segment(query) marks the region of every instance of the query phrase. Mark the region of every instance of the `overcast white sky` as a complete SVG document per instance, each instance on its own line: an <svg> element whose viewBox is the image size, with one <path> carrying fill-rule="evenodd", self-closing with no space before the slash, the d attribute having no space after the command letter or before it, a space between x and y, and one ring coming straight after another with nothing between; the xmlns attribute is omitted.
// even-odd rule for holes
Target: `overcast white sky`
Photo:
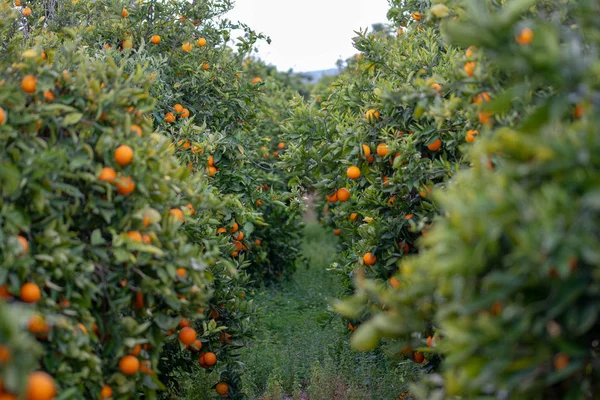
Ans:
<svg viewBox="0 0 600 400"><path fill-rule="evenodd" d="M340 58L345 59L356 53L352 43L353 32L363 28L370 28L373 23L386 22L386 14L389 7L387 0L236 0L235 8L226 16L232 20L244 22L256 31L261 32L271 37L272 41L271 46L265 42L259 45L259 57L284 71L291 68L298 72L335 68L335 62Z"/></svg>

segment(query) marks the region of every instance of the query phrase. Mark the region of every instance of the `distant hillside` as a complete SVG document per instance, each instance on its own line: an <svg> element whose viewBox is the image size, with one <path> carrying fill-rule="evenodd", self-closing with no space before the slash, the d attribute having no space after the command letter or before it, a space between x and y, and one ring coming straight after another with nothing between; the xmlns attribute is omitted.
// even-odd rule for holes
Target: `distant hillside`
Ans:
<svg viewBox="0 0 600 400"><path fill-rule="evenodd" d="M296 73L302 77L305 82L310 82L314 83L318 81L325 76L334 76L339 74L339 68L333 68L331 69L315 71L303 72Z"/></svg>

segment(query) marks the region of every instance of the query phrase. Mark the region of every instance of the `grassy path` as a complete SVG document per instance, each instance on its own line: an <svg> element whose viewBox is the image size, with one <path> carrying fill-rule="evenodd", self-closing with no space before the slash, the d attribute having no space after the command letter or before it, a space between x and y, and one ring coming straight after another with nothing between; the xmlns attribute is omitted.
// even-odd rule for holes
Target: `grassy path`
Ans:
<svg viewBox="0 0 600 400"><path fill-rule="evenodd" d="M307 265L300 263L293 278L277 287L264 289L258 292L255 299L262 311L257 317L260 328L255 342L242 353L241 359L246 363L245 386L251 399L309 399L313 400L360 399L394 399L406 390L406 382L414 372L407 364L397 368L380 355L372 353L358 354L350 350L348 343L349 335L346 327L339 317L328 310L328 301L339 293L336 277L326 270L336 253L334 237L316 224L308 224L302 251L308 261Z"/></svg>

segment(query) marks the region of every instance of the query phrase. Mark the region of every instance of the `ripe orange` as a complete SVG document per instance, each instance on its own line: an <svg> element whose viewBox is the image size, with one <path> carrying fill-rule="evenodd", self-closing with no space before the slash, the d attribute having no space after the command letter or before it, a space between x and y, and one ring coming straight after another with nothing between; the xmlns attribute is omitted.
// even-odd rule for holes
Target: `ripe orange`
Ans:
<svg viewBox="0 0 600 400"><path fill-rule="evenodd" d="M567 354L563 353L559 353L554 356L553 361L554 368L558 371L560 371L567 367L570 361L569 357Z"/></svg>
<svg viewBox="0 0 600 400"><path fill-rule="evenodd" d="M32 11L29 7L25 7L22 12L25 17L29 17L31 15Z"/></svg>
<svg viewBox="0 0 600 400"><path fill-rule="evenodd" d="M0 400L18 400L17 396L9 393L1 392L0 393Z"/></svg>
<svg viewBox="0 0 600 400"><path fill-rule="evenodd" d="M125 18L128 17L129 13L124 7L122 10L121 16L123 17L121 18Z"/></svg>
<svg viewBox="0 0 600 400"><path fill-rule="evenodd" d="M351 213L350 218L351 221L355 221L358 216L358 213Z"/></svg>
<svg viewBox="0 0 600 400"><path fill-rule="evenodd" d="M141 137L143 133L142 129L139 125L135 124L132 124L131 127L131 131L137 134L138 137Z"/></svg>
<svg viewBox="0 0 600 400"><path fill-rule="evenodd" d="M335 229L333 232L335 236L340 236L341 234L341 229Z"/></svg>
<svg viewBox="0 0 600 400"><path fill-rule="evenodd" d="M373 265L376 263L377 257L370 252L367 252L363 257L363 262L367 265Z"/></svg>
<svg viewBox="0 0 600 400"><path fill-rule="evenodd" d="M532 29L528 28L523 28L519 34L515 36L515 39L519 45L528 45L532 43L534 37L534 33Z"/></svg>
<svg viewBox="0 0 600 400"><path fill-rule="evenodd" d="M397 289L401 287L401 283L399 279L395 277L390 277L388 281L391 287L395 289Z"/></svg>
<svg viewBox="0 0 600 400"><path fill-rule="evenodd" d="M6 121L6 114L5 110L1 107L0 108L0 125L3 125Z"/></svg>
<svg viewBox="0 0 600 400"><path fill-rule="evenodd" d="M361 174L361 172L359 168L355 166L352 166L347 169L347 174L348 178L353 179L355 179L354 180L359 178Z"/></svg>
<svg viewBox="0 0 600 400"><path fill-rule="evenodd" d="M165 120L167 123L171 123L175 122L176 119L175 115L171 112L167 112L165 115Z"/></svg>
<svg viewBox="0 0 600 400"><path fill-rule="evenodd" d="M216 364L217 358L215 354L211 352L208 352L204 354L202 358L203 358L204 364L205 364L209 367L210 367Z"/></svg>
<svg viewBox="0 0 600 400"><path fill-rule="evenodd" d="M464 66L464 70L466 74L470 77L472 77L475 71L476 67L476 63L474 62L466 62Z"/></svg>
<svg viewBox="0 0 600 400"><path fill-rule="evenodd" d="M0 345L0 364L2 365L6 365L10 359L13 357L9 348L3 345Z"/></svg>
<svg viewBox="0 0 600 400"><path fill-rule="evenodd" d="M205 61L204 60L202 67L203 70L206 71L209 69L209 63Z"/></svg>
<svg viewBox="0 0 600 400"><path fill-rule="evenodd" d="M200 340L196 340L194 343L195 348L191 348L192 350L197 351L201 350L203 346L202 342Z"/></svg>
<svg viewBox="0 0 600 400"><path fill-rule="evenodd" d="M128 232L127 233L127 237L131 240L135 242L141 243L143 239L141 233L137 231L130 231Z"/></svg>
<svg viewBox="0 0 600 400"><path fill-rule="evenodd" d="M281 151L282 150L285 148L285 144L284 142L280 142L278 145L278 147Z"/></svg>
<svg viewBox="0 0 600 400"><path fill-rule="evenodd" d="M377 147L376 152L377 150L377 154L381 157L385 157L388 154L389 150L386 143L380 143Z"/></svg>
<svg viewBox="0 0 600 400"><path fill-rule="evenodd" d="M442 87L441 85L437 83L434 83L430 85L431 88L435 90L439 94L441 91Z"/></svg>
<svg viewBox="0 0 600 400"><path fill-rule="evenodd" d="M473 98L473 102L476 104L481 104L484 102L489 102L491 99L488 93L486 92L482 92L477 95L477 96Z"/></svg>
<svg viewBox="0 0 600 400"><path fill-rule="evenodd" d="M222 227L217 229L217 234L225 233L228 231L224 228Z"/></svg>
<svg viewBox="0 0 600 400"><path fill-rule="evenodd" d="M172 216L173 216L177 219L182 222L184 222L184 215L181 209L175 208L174 208L169 211L169 215Z"/></svg>
<svg viewBox="0 0 600 400"><path fill-rule="evenodd" d="M126 355L119 360L119 369L123 374L128 375L132 375L136 373L140 369L140 364L139 360L135 357L131 355Z"/></svg>
<svg viewBox="0 0 600 400"><path fill-rule="evenodd" d="M245 236L243 232L241 231L240 231L236 234L232 235L232 236L235 240L239 241L243 240Z"/></svg>
<svg viewBox="0 0 600 400"><path fill-rule="evenodd" d="M469 143L471 143L475 141L475 136L479 134L480 133L476 130L470 130L466 132L465 140Z"/></svg>
<svg viewBox="0 0 600 400"><path fill-rule="evenodd" d="M145 244L151 244L152 240L149 235L143 234L142 235L142 242Z"/></svg>
<svg viewBox="0 0 600 400"><path fill-rule="evenodd" d="M184 327L180 332L178 337L181 342L185 345L190 345L196 341L197 335L196 331L193 328L189 327Z"/></svg>
<svg viewBox="0 0 600 400"><path fill-rule="evenodd" d="M113 392L111 387L107 385L104 385L100 393L100 398L103 399L107 399L112 397L113 396Z"/></svg>
<svg viewBox="0 0 600 400"><path fill-rule="evenodd" d="M184 52L188 52L192 50L193 46L190 42L184 42L181 47Z"/></svg>
<svg viewBox="0 0 600 400"><path fill-rule="evenodd" d="M134 346L129 353L131 355L136 357L139 356L140 352L141 352L141 348L140 344L135 344Z"/></svg>
<svg viewBox="0 0 600 400"><path fill-rule="evenodd" d="M43 316L37 314L33 314L30 318L28 322L28 329L31 333L36 334L44 334L48 332L50 328L46 322Z"/></svg>
<svg viewBox="0 0 600 400"><path fill-rule="evenodd" d="M368 145L364 144L363 143L362 147L365 157L367 157L368 158L371 154L370 147Z"/></svg>
<svg viewBox="0 0 600 400"><path fill-rule="evenodd" d="M16 7L20 7L21 5L21 0L15 0L14 2L14 6Z"/></svg>
<svg viewBox="0 0 600 400"><path fill-rule="evenodd" d="M183 118L188 118L190 116L190 112L189 111L187 108L184 108L181 112L180 116ZM188 143L189 145L189 142L185 142Z"/></svg>
<svg viewBox="0 0 600 400"><path fill-rule="evenodd" d="M263 205L263 203L259 198L256 202L256 205L259 207Z"/></svg>
<svg viewBox="0 0 600 400"><path fill-rule="evenodd" d="M122 46L125 49L131 49L133 47L133 43L131 39L126 39L128 40L124 40Z"/></svg>
<svg viewBox="0 0 600 400"><path fill-rule="evenodd" d="M27 379L26 396L26 400L52 400L56 395L56 386L53 378L47 373L40 371L35 371L30 373Z"/></svg>
<svg viewBox="0 0 600 400"><path fill-rule="evenodd" d="M337 192L334 192L334 193L330 195L326 195L326 198L328 202L333 203L338 201L337 194Z"/></svg>
<svg viewBox="0 0 600 400"><path fill-rule="evenodd" d="M426 146L431 151L437 151L441 148L442 144L442 141L438 138L433 142Z"/></svg>
<svg viewBox="0 0 600 400"><path fill-rule="evenodd" d="M215 390L219 396L220 395L222 397L228 397L229 387L227 383L223 382L220 382L216 385Z"/></svg>
<svg viewBox="0 0 600 400"><path fill-rule="evenodd" d="M491 121L492 114L491 112L483 111L482 111L478 113L479 122L485 125L492 125L492 119Z"/></svg>
<svg viewBox="0 0 600 400"><path fill-rule="evenodd" d="M18 240L22 248L21 254L19 255L23 256L27 254L29 250L29 246L28 242L26 238L20 235L18 236L17 237L17 241Z"/></svg>
<svg viewBox="0 0 600 400"><path fill-rule="evenodd" d="M427 346L429 347L433 347L435 342L434 338L432 336L428 336L426 342Z"/></svg>
<svg viewBox="0 0 600 400"><path fill-rule="evenodd" d="M424 357L423 353L414 351L416 352L413 352L413 356L415 363L416 363L420 364L424 362Z"/></svg>
<svg viewBox="0 0 600 400"><path fill-rule="evenodd" d="M466 51L466 53L465 54L468 59L472 58L476 49L477 49L476 46L470 46Z"/></svg>
<svg viewBox="0 0 600 400"><path fill-rule="evenodd" d="M234 221L232 225L232 227L229 231L230 233L234 233L238 231L239 230L239 226L237 222Z"/></svg>
<svg viewBox="0 0 600 400"><path fill-rule="evenodd" d="M20 290L20 297L23 302L30 303L34 303L38 301L41 297L41 291L38 285L34 283L30 282L23 284Z"/></svg>
<svg viewBox="0 0 600 400"><path fill-rule="evenodd" d="M30 94L35 92L37 83L37 79L35 76L31 75L27 75L22 79L21 86L22 90L25 92Z"/></svg>
<svg viewBox="0 0 600 400"><path fill-rule="evenodd" d="M132 148L127 145L121 145L115 150L114 154L114 158L117 164L121 166L125 166L129 165L132 161L134 157L134 153Z"/></svg>
<svg viewBox="0 0 600 400"><path fill-rule="evenodd" d="M212 177L213 176L217 173L217 169L214 167L211 166L207 168L208 175Z"/></svg>
<svg viewBox="0 0 600 400"><path fill-rule="evenodd" d="M109 167L104 167L101 171L100 175L97 178L101 181L112 183L115 179L117 175L115 170Z"/></svg>
<svg viewBox="0 0 600 400"><path fill-rule="evenodd" d="M260 77L256 77L252 79L251 83L253 84L262 83L263 81Z"/></svg>
<svg viewBox="0 0 600 400"><path fill-rule="evenodd" d="M202 47L206 46L207 42L206 39L201 37L202 38L199 38L197 42L198 46Z"/></svg>
<svg viewBox="0 0 600 400"><path fill-rule="evenodd" d="M156 45L160 44L161 40L161 37L158 35L153 35L151 38L151 43Z"/></svg>
<svg viewBox="0 0 600 400"><path fill-rule="evenodd" d="M117 192L122 195L128 195L132 193L135 189L135 183L131 177L127 176L123 176L115 180L115 184L117 188Z"/></svg>
<svg viewBox="0 0 600 400"><path fill-rule="evenodd" d="M47 90L43 92L43 96L46 101L51 102L56 98L51 90Z"/></svg>
<svg viewBox="0 0 600 400"><path fill-rule="evenodd" d="M260 239L255 239L255 241L254 241L256 245L261 245L261 243L262 243Z"/></svg>
<svg viewBox="0 0 600 400"><path fill-rule="evenodd" d="M579 104L575 106L572 111L572 115L574 119L580 119L583 115L585 110L583 106L584 105Z"/></svg>
<svg viewBox="0 0 600 400"><path fill-rule="evenodd" d="M187 271L183 268L179 268L176 270L176 274L181 278L185 278L187 274Z"/></svg>
<svg viewBox="0 0 600 400"><path fill-rule="evenodd" d="M367 120L367 121L372 123L379 119L380 118L380 114L379 111L372 109L370 109L366 112L365 117Z"/></svg>
<svg viewBox="0 0 600 400"><path fill-rule="evenodd" d="M344 188L339 188L336 194L337 195L337 199L341 202L344 202L350 199L350 192L348 189Z"/></svg>
<svg viewBox="0 0 600 400"><path fill-rule="evenodd" d="M373 163L374 161L374 157L375 156L371 155L367 157L367 161L370 163Z"/></svg>
<svg viewBox="0 0 600 400"><path fill-rule="evenodd" d="M411 13L412 18L416 21L421 21L422 19L422 14L420 12L416 11Z"/></svg>

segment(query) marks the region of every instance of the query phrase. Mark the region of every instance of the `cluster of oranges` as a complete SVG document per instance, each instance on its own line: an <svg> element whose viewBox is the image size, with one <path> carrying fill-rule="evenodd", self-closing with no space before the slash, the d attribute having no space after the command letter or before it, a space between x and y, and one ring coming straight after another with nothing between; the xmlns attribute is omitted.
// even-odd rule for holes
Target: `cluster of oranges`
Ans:
<svg viewBox="0 0 600 400"><path fill-rule="evenodd" d="M173 111L167 112L165 115L165 121L168 123L174 123L178 117L181 118L187 118L191 115L188 109L183 107L182 105L178 103L173 106Z"/></svg>

